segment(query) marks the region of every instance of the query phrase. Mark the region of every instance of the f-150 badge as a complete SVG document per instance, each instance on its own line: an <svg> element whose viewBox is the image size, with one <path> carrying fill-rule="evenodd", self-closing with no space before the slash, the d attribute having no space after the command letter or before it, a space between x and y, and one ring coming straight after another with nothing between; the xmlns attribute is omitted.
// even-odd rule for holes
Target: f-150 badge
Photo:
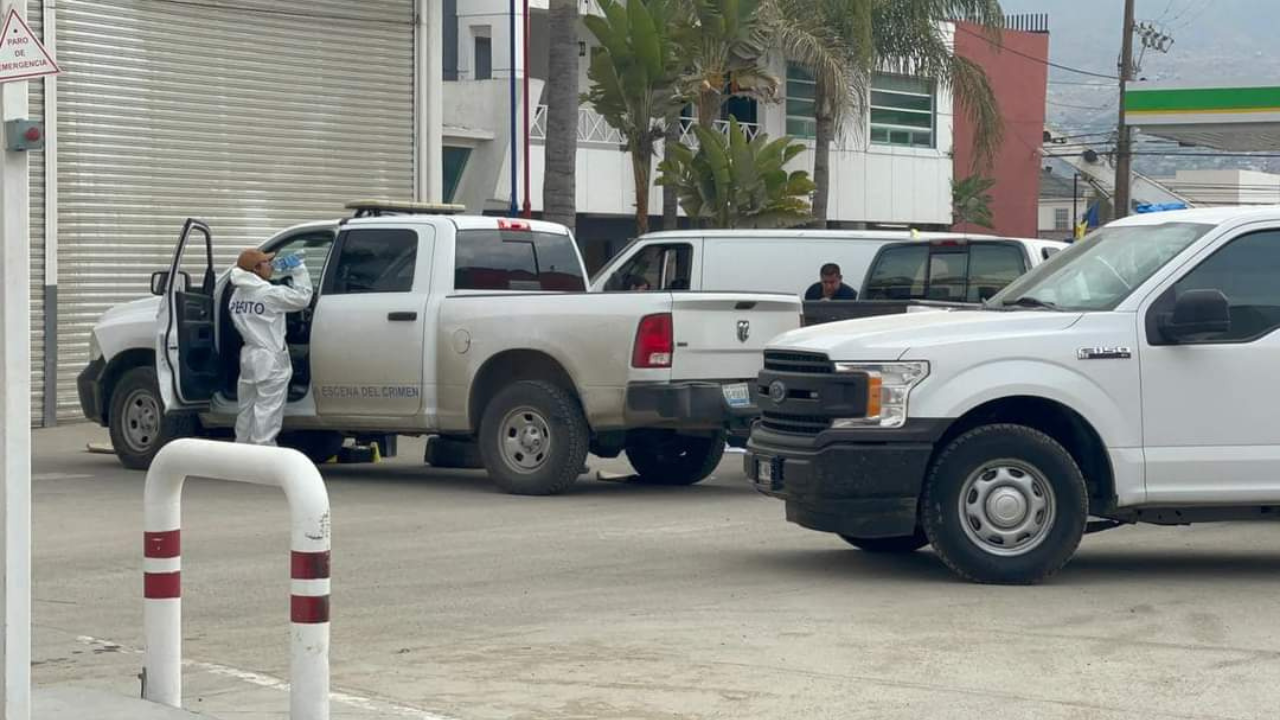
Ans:
<svg viewBox="0 0 1280 720"><path fill-rule="evenodd" d="M1098 360L1121 359L1130 359L1132 355L1130 347L1094 347L1092 348L1080 348L1077 352L1077 358L1080 360Z"/></svg>

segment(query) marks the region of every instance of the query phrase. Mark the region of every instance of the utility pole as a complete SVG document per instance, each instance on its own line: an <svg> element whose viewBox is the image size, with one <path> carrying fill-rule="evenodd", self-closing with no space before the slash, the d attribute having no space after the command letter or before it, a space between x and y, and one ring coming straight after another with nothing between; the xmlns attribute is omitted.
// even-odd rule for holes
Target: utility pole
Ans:
<svg viewBox="0 0 1280 720"><path fill-rule="evenodd" d="M1131 131L1126 121L1125 98L1127 83L1131 78L1133 67L1133 38L1135 26L1135 0L1125 0L1125 9L1121 56L1119 64L1119 88L1120 96L1118 120L1114 206L1115 218L1125 217L1129 212L1130 206L1131 174Z"/></svg>

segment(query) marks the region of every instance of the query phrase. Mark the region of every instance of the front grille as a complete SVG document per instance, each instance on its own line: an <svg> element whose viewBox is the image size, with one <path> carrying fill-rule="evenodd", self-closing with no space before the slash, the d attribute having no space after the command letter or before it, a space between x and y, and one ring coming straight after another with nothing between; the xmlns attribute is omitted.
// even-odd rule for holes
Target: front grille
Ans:
<svg viewBox="0 0 1280 720"><path fill-rule="evenodd" d="M820 416L797 415L765 411L762 415L761 426L771 431L788 434L803 435L817 435L830 428L832 419Z"/></svg>
<svg viewBox="0 0 1280 720"><path fill-rule="evenodd" d="M764 366L766 370L775 372L809 374L834 374L834 364L825 356L820 354L787 352L766 352Z"/></svg>

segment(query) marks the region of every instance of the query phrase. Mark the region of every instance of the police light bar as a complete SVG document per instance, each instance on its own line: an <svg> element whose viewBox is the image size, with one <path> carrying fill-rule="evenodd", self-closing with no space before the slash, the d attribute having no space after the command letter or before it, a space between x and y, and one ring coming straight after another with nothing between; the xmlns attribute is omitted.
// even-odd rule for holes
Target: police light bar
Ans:
<svg viewBox="0 0 1280 720"><path fill-rule="evenodd" d="M354 217L376 217L388 214L425 214L446 215L461 214L466 212L466 206L454 204L415 202L411 201L392 201L380 199L365 199L346 203L345 208L354 211Z"/></svg>

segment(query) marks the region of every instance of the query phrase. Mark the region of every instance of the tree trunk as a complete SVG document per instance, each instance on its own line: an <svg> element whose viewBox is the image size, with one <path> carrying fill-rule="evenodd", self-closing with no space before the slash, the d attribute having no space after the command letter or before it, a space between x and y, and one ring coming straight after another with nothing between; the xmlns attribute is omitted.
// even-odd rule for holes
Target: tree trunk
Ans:
<svg viewBox="0 0 1280 720"><path fill-rule="evenodd" d="M544 219L564 225L574 230L576 218L576 154L577 148L579 89L578 0L549 0L549 73L545 93L547 106L543 195Z"/></svg>
<svg viewBox="0 0 1280 720"><path fill-rule="evenodd" d="M673 230L677 228L678 218L678 191L674 185L664 185L663 190L663 230ZM664 159L670 158L669 150L680 142L681 132L681 112L678 108L669 113L665 120L664 149Z"/></svg>
<svg viewBox="0 0 1280 720"><path fill-rule="evenodd" d="M652 157L652 148L647 152L643 149L632 152L633 173L635 185L635 198L637 235L645 235L649 230L649 210L650 176Z"/></svg>
<svg viewBox="0 0 1280 720"><path fill-rule="evenodd" d="M828 227L830 183L830 152L835 127L826 100L826 95L820 83L815 90L816 126L813 175L813 180L816 187L813 197L812 206L813 217L812 227L823 228Z"/></svg>
<svg viewBox="0 0 1280 720"><path fill-rule="evenodd" d="M720 111L723 105L720 93L714 90L704 90L698 94L697 102L698 124L707 129L712 129L715 121L719 119Z"/></svg>

